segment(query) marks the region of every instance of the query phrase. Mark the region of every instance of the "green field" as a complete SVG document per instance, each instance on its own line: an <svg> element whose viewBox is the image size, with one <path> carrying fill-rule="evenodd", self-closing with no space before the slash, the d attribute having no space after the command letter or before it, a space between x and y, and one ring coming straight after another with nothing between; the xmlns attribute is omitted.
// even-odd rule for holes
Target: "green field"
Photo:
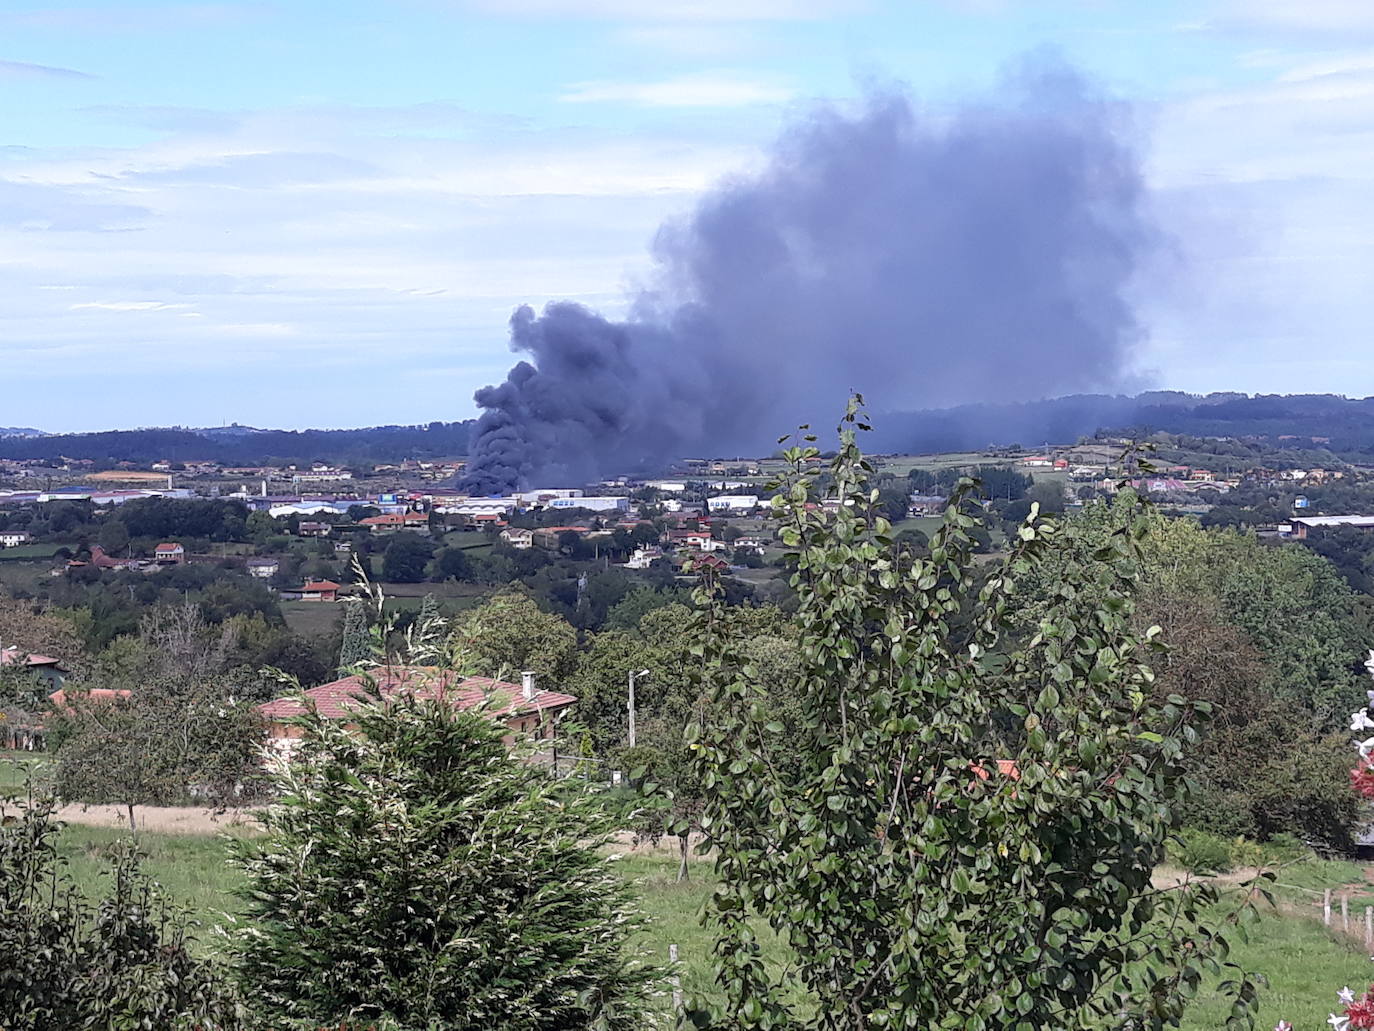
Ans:
<svg viewBox="0 0 1374 1031"><path fill-rule="evenodd" d="M449 581L442 583L420 583L416 584L382 583L378 584L385 594L388 612L416 611L422 604L425 597L432 596L438 601L441 613L451 615L473 608L491 592L491 588L480 585ZM340 614L339 603L296 601L281 601L280 607L288 626L294 633L313 638L325 636L331 633Z"/></svg>
<svg viewBox="0 0 1374 1031"><path fill-rule="evenodd" d="M14 547L0 548L0 561L6 562L23 561L30 561L38 559L51 559L63 545L54 543L42 544L23 545Z"/></svg>
<svg viewBox="0 0 1374 1031"><path fill-rule="evenodd" d="M335 622L341 615L338 603L291 601L280 601L280 607L289 629L294 633L308 638L315 639L326 636L332 632Z"/></svg>
<svg viewBox="0 0 1374 1031"><path fill-rule="evenodd" d="M1326 931L1318 921L1301 916L1274 914L1252 925L1247 940L1234 940L1233 961L1266 975L1270 986L1264 993L1259 1027L1271 1027L1282 1017L1301 1030L1322 1027L1335 1002L1335 991L1347 983L1357 990L1371 981L1371 959L1356 943L1345 943ZM650 925L638 943L650 960L665 962L670 944L679 945L683 988L688 991L710 989L710 937L697 920L712 883L708 862L695 859L690 881L676 884L676 860L668 855L634 854L618 860L618 869L636 888ZM223 921L222 913L235 914L238 904L232 891L239 882L237 873L227 864L224 838L146 834L139 835L149 872L207 928ZM72 872L88 893L98 892L103 879L102 864L119 835L117 831L70 826L63 831L62 844ZM1207 984L1182 1026L1189 1031L1220 1028L1224 1025L1228 1006L1212 984ZM1280 879L1293 884L1344 883L1364 879L1355 864L1312 863L1299 872L1287 871ZM765 928L759 928L765 956L772 962L783 959L784 949ZM211 949L212 935L203 931L204 948Z"/></svg>
<svg viewBox="0 0 1374 1031"><path fill-rule="evenodd" d="M41 755L37 756L33 753L5 751L0 751L0 800L23 796L27 773L36 769L43 763Z"/></svg>
<svg viewBox="0 0 1374 1031"><path fill-rule="evenodd" d="M0 582L11 596L15 596L15 590L25 591L31 594L38 593L40 586L46 582L53 567L52 561L24 560L26 561L0 561Z"/></svg>

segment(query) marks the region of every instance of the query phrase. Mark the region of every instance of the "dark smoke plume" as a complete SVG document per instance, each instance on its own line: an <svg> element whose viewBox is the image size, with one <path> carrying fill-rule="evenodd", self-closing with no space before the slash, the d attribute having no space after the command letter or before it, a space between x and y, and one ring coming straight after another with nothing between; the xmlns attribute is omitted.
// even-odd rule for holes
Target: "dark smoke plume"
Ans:
<svg viewBox="0 0 1374 1031"><path fill-rule="evenodd" d="M994 98L941 116L922 114L900 90L873 91L853 110L823 105L783 132L760 174L725 181L704 196L689 217L666 224L654 239L654 284L635 298L627 321L610 321L575 303L550 303L540 315L523 306L511 318L511 348L528 354L502 384L475 394L482 409L464 486L492 494L531 484L577 483L687 455L757 453L791 425L832 418L850 389L862 390L874 409L939 408L972 401L1014 401L1121 386L1140 332L1123 290L1150 243L1137 160L1120 123L1120 107L1095 95L1081 79L1059 65L1037 59L1007 79Z"/></svg>

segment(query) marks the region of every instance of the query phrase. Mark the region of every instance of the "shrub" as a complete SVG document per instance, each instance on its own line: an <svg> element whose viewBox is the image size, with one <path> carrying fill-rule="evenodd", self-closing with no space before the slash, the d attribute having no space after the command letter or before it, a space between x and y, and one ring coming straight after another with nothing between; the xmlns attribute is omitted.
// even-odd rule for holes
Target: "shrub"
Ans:
<svg viewBox="0 0 1374 1031"><path fill-rule="evenodd" d="M139 854L126 842L111 852L107 893L92 908L65 870L56 848L60 825L52 820L52 803L30 797L16 812L0 807L0 1016L6 1031L43 1031L60 1028L143 1028L224 1031L241 1027L232 991L213 965L194 956L186 917L166 902L157 886L141 872Z"/></svg>
<svg viewBox="0 0 1374 1031"><path fill-rule="evenodd" d="M244 893L249 922L235 937L245 997L256 1000L265 1019L330 1025L345 1018L436 1031L539 1031L572 1028L636 1031L651 1025L646 1000L650 973L629 956L628 940L639 925L625 885L600 851L606 822L595 799L573 782L557 783L542 769L509 753L495 720L442 703L408 698L358 710L351 729L317 716L304 717L294 759L276 772L277 801L261 814L265 836L237 844L237 860L249 877Z"/></svg>
<svg viewBox="0 0 1374 1031"><path fill-rule="evenodd" d="M1189 828L1179 831L1176 843L1170 847L1170 857L1175 863L1191 873L1202 874L1225 873L1232 869L1232 850L1231 843L1206 831Z"/></svg>

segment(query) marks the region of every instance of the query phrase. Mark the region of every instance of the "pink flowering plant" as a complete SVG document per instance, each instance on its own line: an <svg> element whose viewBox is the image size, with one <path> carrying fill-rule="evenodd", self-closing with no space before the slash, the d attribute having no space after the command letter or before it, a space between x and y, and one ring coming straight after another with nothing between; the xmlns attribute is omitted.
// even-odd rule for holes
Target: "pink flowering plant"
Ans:
<svg viewBox="0 0 1374 1031"><path fill-rule="evenodd" d="M1337 994L1342 1011L1328 1015L1327 1022L1334 1031L1374 1031L1374 985L1358 993L1346 985ZM1374 736L1363 736L1354 742L1359 759L1349 775L1353 789L1366 799L1374 799ZM1350 730L1358 734L1367 735L1374 730L1374 718L1370 717L1374 705L1374 689L1367 691L1367 706L1351 714ZM1371 649L1364 665L1369 674L1374 678L1374 649ZM1274 1031L1293 1031L1293 1025L1285 1020L1280 1020Z"/></svg>

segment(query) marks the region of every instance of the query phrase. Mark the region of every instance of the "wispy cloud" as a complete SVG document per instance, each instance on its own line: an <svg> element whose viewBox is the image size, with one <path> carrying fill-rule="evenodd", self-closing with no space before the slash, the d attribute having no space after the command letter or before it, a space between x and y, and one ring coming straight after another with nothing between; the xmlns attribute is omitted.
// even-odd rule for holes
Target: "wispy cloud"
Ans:
<svg viewBox="0 0 1374 1031"><path fill-rule="evenodd" d="M1328 56L1299 64L1288 69L1281 74L1278 81L1286 83L1305 81L1335 76L1341 76L1374 72L1374 50L1361 53Z"/></svg>
<svg viewBox="0 0 1374 1031"><path fill-rule="evenodd" d="M0 77L13 79L26 78L67 79L90 80L96 77L84 72L68 68L25 62L0 60Z"/></svg>
<svg viewBox="0 0 1374 1031"><path fill-rule="evenodd" d="M27 10L11 9L0 11L0 27L51 29L80 33L131 32L164 32L172 29L217 27L268 15L273 11L270 4L256 0L224 3L202 3L184 2L161 4L116 3L103 5L48 4Z"/></svg>
<svg viewBox="0 0 1374 1031"><path fill-rule="evenodd" d="M867 0L460 0L464 8L488 14L519 16L559 17L601 20L628 20L644 22L688 22L789 21L822 19L862 11L870 6Z"/></svg>
<svg viewBox="0 0 1374 1031"><path fill-rule="evenodd" d="M1347 41L1352 35L1363 37L1374 35L1374 4L1366 0L1229 0L1223 0L1219 11L1212 17L1203 21L1200 27L1257 31L1274 31L1312 35L1329 35Z"/></svg>
<svg viewBox="0 0 1374 1031"><path fill-rule="evenodd" d="M558 99L568 103L588 103L611 102L657 107L733 107L786 101L794 95L794 91L778 84L744 76L702 74L682 76L651 82L627 82L599 81L571 84Z"/></svg>
<svg viewBox="0 0 1374 1031"><path fill-rule="evenodd" d="M70 305L68 310L74 311L87 310L102 310L116 312L141 312L174 310L191 307L185 304L177 304L155 301L115 301L111 302L87 302Z"/></svg>

